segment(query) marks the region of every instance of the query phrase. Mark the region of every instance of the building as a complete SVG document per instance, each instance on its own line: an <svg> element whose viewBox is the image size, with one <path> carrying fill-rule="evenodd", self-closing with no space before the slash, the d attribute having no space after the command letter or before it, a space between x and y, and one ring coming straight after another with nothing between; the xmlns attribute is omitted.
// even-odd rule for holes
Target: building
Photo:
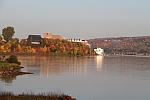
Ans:
<svg viewBox="0 0 150 100"><path fill-rule="evenodd" d="M44 38L50 39L51 37L52 39L52 33L44 33Z"/></svg>
<svg viewBox="0 0 150 100"><path fill-rule="evenodd" d="M80 39L67 39L68 41L73 42L79 42L89 46L90 48L90 44L86 41L88 40Z"/></svg>
<svg viewBox="0 0 150 100"><path fill-rule="evenodd" d="M40 44L40 41L44 39L40 36L42 35L29 35L27 39L28 44Z"/></svg>
<svg viewBox="0 0 150 100"><path fill-rule="evenodd" d="M52 35L52 33L44 33L44 38L51 39L61 39L59 40L65 39L60 35Z"/></svg>

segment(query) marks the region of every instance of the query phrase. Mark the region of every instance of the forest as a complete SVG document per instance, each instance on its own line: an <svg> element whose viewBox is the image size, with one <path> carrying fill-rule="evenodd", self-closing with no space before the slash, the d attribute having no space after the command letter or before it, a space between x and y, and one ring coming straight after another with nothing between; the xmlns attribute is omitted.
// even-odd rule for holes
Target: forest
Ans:
<svg viewBox="0 0 150 100"><path fill-rule="evenodd" d="M118 37L114 38L116 37L108 38L97 38L88 40L88 41L91 45L92 48L100 47L100 48L104 49L105 54L117 54L132 55L148 55L149 57L150 53L150 36L139 36L135 37Z"/></svg>
<svg viewBox="0 0 150 100"><path fill-rule="evenodd" d="M57 55L80 55L78 56L89 55L89 54L92 55L96 53L88 46L79 42L71 42L66 40L54 39L45 39L40 41L40 44L27 44L29 43L25 40L26 41L20 41L20 42L16 39L15 41L9 42L0 41L0 52L15 53L38 53L42 54Z"/></svg>

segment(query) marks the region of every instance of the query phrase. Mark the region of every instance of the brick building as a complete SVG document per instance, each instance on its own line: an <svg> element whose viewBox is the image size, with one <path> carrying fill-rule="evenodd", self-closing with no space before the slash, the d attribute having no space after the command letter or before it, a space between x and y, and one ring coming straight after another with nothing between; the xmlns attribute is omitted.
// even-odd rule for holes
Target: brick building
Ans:
<svg viewBox="0 0 150 100"><path fill-rule="evenodd" d="M65 39L60 35L52 35L52 33L44 33L44 38L51 39L61 39L59 40Z"/></svg>

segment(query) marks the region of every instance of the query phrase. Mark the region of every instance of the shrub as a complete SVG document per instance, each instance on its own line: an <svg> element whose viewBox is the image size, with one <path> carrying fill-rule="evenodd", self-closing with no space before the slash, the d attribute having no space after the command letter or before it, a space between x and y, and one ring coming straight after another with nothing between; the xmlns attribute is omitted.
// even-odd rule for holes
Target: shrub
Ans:
<svg viewBox="0 0 150 100"><path fill-rule="evenodd" d="M11 55L8 59L7 57L7 61L10 63L15 63L21 65L21 62L18 61L17 56L13 55Z"/></svg>

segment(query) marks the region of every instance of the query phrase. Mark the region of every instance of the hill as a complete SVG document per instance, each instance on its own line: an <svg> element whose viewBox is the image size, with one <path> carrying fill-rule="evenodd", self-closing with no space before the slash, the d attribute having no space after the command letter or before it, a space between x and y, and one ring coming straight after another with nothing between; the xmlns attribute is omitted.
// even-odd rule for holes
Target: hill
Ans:
<svg viewBox="0 0 150 100"><path fill-rule="evenodd" d="M105 53L108 54L121 54L136 55L140 54L141 55L150 55L150 36L141 36L137 37L125 37L109 38L101 38L89 39L88 41L92 48L94 48L98 47L103 48Z"/></svg>

